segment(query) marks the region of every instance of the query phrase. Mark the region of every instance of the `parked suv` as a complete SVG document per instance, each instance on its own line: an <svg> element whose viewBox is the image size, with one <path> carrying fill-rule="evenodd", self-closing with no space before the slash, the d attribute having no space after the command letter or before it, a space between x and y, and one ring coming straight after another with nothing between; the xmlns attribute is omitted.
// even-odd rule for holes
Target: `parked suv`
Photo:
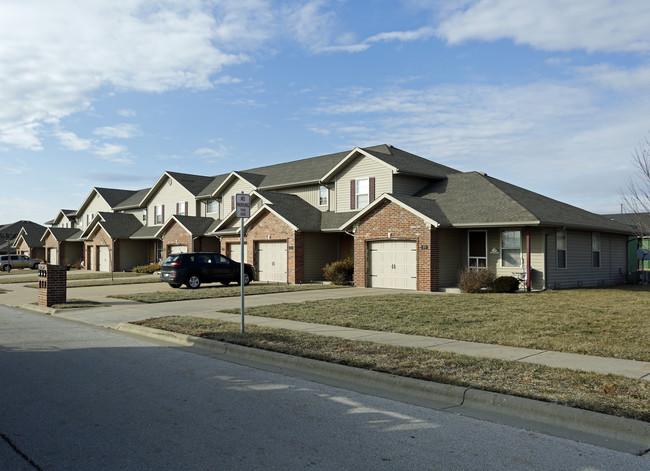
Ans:
<svg viewBox="0 0 650 471"><path fill-rule="evenodd" d="M193 253L172 254L165 259L161 266L160 279L174 288L178 288L183 284L192 289L198 288L202 283L217 282L227 285L231 282L240 283L240 264L221 254L215 253L200 252ZM252 265L244 264L244 286L248 284L255 279L255 270Z"/></svg>
<svg viewBox="0 0 650 471"><path fill-rule="evenodd" d="M41 263L40 260L32 259L25 255L13 254L8 255L0 255L0 269L3 271L19 268L30 268L37 269L39 264Z"/></svg>

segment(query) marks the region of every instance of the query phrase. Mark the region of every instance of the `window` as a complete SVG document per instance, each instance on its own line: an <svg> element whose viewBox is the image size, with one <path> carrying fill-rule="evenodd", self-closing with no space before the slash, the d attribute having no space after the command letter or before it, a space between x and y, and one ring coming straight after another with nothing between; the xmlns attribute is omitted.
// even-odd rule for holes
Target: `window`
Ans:
<svg viewBox="0 0 650 471"><path fill-rule="evenodd" d="M369 204L369 179L367 178L356 180L356 208L361 209Z"/></svg>
<svg viewBox="0 0 650 471"><path fill-rule="evenodd" d="M93 216L92 212L86 215L86 227L89 227L91 222L92 222Z"/></svg>
<svg viewBox="0 0 650 471"><path fill-rule="evenodd" d="M180 202L176 204L176 215L186 216L188 212L187 210L188 206L188 202Z"/></svg>
<svg viewBox="0 0 650 471"><path fill-rule="evenodd" d="M519 230L503 230L501 236L502 267L522 267L521 246L521 235Z"/></svg>
<svg viewBox="0 0 650 471"><path fill-rule="evenodd" d="M327 206L328 204L328 189L327 187L322 185L319 189L319 206Z"/></svg>
<svg viewBox="0 0 650 471"><path fill-rule="evenodd" d="M142 212L142 220L145 225L146 225L147 221L147 210L145 207Z"/></svg>
<svg viewBox="0 0 650 471"><path fill-rule="evenodd" d="M219 202L215 199L211 199L206 202L206 212L207 214L214 213L219 213Z"/></svg>
<svg viewBox="0 0 650 471"><path fill-rule="evenodd" d="M601 246L600 241L600 233L592 233L592 268L600 268L600 249Z"/></svg>
<svg viewBox="0 0 650 471"><path fill-rule="evenodd" d="M567 242L566 231L560 230L562 231L557 231L556 236L557 265L557 269L565 269L567 266Z"/></svg>
<svg viewBox="0 0 650 471"><path fill-rule="evenodd" d="M164 205L158 205L154 206L154 224L163 224L164 222Z"/></svg>

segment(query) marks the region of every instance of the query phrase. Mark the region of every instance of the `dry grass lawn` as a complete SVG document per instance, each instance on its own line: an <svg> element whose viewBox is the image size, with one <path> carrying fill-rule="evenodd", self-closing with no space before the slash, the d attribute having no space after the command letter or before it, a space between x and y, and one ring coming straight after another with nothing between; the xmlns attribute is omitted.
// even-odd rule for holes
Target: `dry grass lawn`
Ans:
<svg viewBox="0 0 650 471"><path fill-rule="evenodd" d="M650 382L611 375L603 375L508 361L485 359L413 348L389 346L367 342L346 340L281 329L273 329L249 325L246 333L240 333L240 324L190 317L174 316L136 322L137 324L225 342L237 344L410 377L530 398L650 422Z"/></svg>
<svg viewBox="0 0 650 471"><path fill-rule="evenodd" d="M538 293L439 295L421 294L398 294L387 296L373 296L246 308L246 314L382 331L386 331L530 348L646 361L650 361L650 292L648 288L622 287L623 288L550 291Z"/></svg>

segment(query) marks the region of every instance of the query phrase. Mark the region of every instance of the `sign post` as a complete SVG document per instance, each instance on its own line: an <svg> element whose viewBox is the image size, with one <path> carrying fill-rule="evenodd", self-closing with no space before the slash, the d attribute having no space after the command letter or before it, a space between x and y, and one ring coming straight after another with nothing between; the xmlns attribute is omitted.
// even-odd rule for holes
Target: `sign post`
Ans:
<svg viewBox="0 0 650 471"><path fill-rule="evenodd" d="M245 271L244 260L244 219L249 218L250 216L250 195L243 193L239 194L236 194L235 198L236 206L236 216L240 218L240 278L241 300L241 332L245 333L244 312L244 275Z"/></svg>

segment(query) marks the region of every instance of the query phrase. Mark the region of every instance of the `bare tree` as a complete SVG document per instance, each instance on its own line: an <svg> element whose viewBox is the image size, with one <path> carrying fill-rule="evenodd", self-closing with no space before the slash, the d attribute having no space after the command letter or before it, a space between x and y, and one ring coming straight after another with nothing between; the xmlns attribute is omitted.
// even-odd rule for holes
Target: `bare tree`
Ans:
<svg viewBox="0 0 650 471"><path fill-rule="evenodd" d="M622 204L623 212L628 213L635 227L636 235L641 238L650 236L650 137L646 136L644 140L635 148L632 154L633 164L637 172L634 178L629 178L627 182L627 193L622 193Z"/></svg>

